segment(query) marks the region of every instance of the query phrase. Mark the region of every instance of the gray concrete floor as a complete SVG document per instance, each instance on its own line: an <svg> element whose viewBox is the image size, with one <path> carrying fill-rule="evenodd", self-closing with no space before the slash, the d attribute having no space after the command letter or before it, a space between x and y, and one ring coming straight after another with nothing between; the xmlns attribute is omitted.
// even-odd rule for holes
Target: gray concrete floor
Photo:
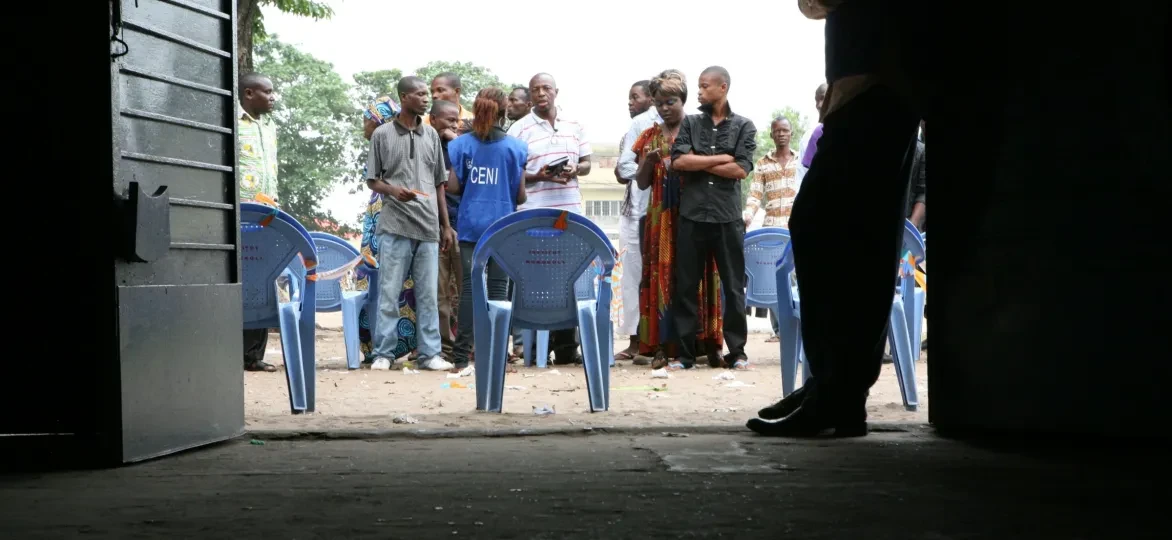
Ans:
<svg viewBox="0 0 1172 540"><path fill-rule="evenodd" d="M737 434L554 435L538 437L357 440L270 440L261 445L244 439L119 469L0 475L0 538L411 538L826 538L889 539L1048 538L1060 539L1165 537L1155 498L1168 490L1155 484L1168 481L1164 450L1090 448L1082 444L1019 445L1013 451L937 438L928 431L875 433L864 439L805 441L760 438Z"/></svg>

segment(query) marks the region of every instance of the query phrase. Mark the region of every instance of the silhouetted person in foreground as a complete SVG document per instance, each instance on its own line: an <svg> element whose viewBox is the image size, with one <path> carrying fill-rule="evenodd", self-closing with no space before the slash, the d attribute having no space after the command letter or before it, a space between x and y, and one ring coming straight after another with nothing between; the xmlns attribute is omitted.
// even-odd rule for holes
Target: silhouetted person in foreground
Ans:
<svg viewBox="0 0 1172 540"><path fill-rule="evenodd" d="M748 427L759 434L778 436L813 436L833 431L836 436L857 436L867 434L865 405L869 389L879 376L893 294L904 221L910 159L922 111L917 109L921 55L916 46L918 3L877 0L816 1L802 0L798 5L810 18L825 18L828 93L822 109L823 133L810 169L798 194L789 223L801 303L801 328L811 379L798 391L758 413L762 418L749 420Z"/></svg>

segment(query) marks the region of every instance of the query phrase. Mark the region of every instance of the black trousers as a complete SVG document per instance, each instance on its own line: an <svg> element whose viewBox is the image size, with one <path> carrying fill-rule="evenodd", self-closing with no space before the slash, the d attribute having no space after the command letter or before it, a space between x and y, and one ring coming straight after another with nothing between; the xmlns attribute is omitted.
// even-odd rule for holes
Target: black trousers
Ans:
<svg viewBox="0 0 1172 540"><path fill-rule="evenodd" d="M789 221L797 277L801 295L801 329L808 366L819 387L849 394L868 390L878 378L886 338L902 236L910 159L920 115L903 99L884 86L876 86L864 92L827 117L812 166L803 181Z"/></svg>
<svg viewBox="0 0 1172 540"><path fill-rule="evenodd" d="M697 356L696 346L698 330L698 304L697 295L706 262L714 257L724 295L723 314L724 341L732 359L745 358L744 348L747 338L747 322L745 312L745 296L744 225L742 221L722 223L696 222L680 216L676 237L676 260L672 312L679 343L679 361L685 365L691 365Z"/></svg>
<svg viewBox="0 0 1172 540"><path fill-rule="evenodd" d="M473 254L476 244L468 242L460 242L460 253L463 275L461 294L459 301L457 319L458 323L455 341L453 347L453 364L458 368L465 368L469 363L469 357L474 345L474 328L472 284L473 274L472 270ZM486 283L489 300L504 300L509 291L510 281L505 273L494 260L489 260L486 270L487 278Z"/></svg>
<svg viewBox="0 0 1172 540"><path fill-rule="evenodd" d="M269 329L253 329L251 330L243 330L243 364L246 365L264 361L268 338Z"/></svg>

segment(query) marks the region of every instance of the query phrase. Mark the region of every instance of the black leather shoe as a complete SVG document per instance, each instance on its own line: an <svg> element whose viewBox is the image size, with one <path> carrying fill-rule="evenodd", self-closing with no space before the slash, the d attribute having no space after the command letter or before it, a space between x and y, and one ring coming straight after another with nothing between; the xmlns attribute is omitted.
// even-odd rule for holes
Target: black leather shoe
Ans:
<svg viewBox="0 0 1172 540"><path fill-rule="evenodd" d="M749 429L763 436L794 437L815 437L829 435L836 437L852 437L865 436L868 430L866 422L866 391L853 396L845 396L819 392L816 388L808 393L797 410L780 420L772 422L756 418L748 421L746 425Z"/></svg>
<svg viewBox="0 0 1172 540"><path fill-rule="evenodd" d="M805 398L809 382L775 403L758 411L758 415L761 419L770 420L778 420L790 415L800 407Z"/></svg>

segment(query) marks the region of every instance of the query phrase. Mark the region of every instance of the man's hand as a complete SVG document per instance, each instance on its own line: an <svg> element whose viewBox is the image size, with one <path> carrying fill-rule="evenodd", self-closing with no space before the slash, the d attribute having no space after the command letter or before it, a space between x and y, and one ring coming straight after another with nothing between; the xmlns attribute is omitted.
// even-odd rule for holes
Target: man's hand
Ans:
<svg viewBox="0 0 1172 540"><path fill-rule="evenodd" d="M451 226L444 226L441 232L440 239L440 248L442 252L446 252L452 246L456 243L457 239L456 231Z"/></svg>
<svg viewBox="0 0 1172 540"><path fill-rule="evenodd" d="M458 137L459 133L456 127L453 126L445 129L439 132L442 140L448 143Z"/></svg>
<svg viewBox="0 0 1172 540"><path fill-rule="evenodd" d="M649 161L652 163L660 162L664 159L661 154L661 150L659 148L655 148L646 153L644 159Z"/></svg>
<svg viewBox="0 0 1172 540"><path fill-rule="evenodd" d="M552 181L563 184L565 184L577 177L578 168L577 164L567 164L562 169L557 176L552 179Z"/></svg>
<svg viewBox="0 0 1172 540"><path fill-rule="evenodd" d="M416 195L413 191L394 185L384 183L387 189L385 194L401 202L409 202L416 199Z"/></svg>

